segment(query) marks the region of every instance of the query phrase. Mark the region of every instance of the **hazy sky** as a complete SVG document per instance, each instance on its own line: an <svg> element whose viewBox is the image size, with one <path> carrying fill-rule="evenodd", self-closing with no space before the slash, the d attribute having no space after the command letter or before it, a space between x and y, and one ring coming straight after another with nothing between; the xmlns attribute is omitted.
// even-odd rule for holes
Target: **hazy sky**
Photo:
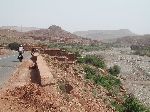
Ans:
<svg viewBox="0 0 150 112"><path fill-rule="evenodd" d="M140 34L149 33L150 35L150 0L0 0L0 26L14 25L17 26L30 26L43 28L47 28L51 25L53 24L61 26L64 29L73 32L73 31L84 30L98 30L129 29L134 32Z"/></svg>

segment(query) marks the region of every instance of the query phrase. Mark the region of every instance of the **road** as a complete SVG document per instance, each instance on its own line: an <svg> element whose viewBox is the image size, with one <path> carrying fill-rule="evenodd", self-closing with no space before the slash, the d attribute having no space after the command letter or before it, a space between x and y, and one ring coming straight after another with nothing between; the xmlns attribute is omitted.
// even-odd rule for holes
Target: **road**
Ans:
<svg viewBox="0 0 150 112"><path fill-rule="evenodd" d="M17 67L20 63L18 59L17 60L18 52L15 52L9 55L1 56L0 57L0 86L1 88L5 81L6 82L7 81L16 69ZM30 54L27 52L26 52L22 55L24 55L24 59L26 59L30 58Z"/></svg>

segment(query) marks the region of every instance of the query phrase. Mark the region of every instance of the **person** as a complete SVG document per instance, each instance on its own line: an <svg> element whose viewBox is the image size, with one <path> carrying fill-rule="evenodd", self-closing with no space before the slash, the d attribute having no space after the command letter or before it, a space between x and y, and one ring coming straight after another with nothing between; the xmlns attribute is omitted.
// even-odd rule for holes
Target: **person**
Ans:
<svg viewBox="0 0 150 112"><path fill-rule="evenodd" d="M23 54L24 50L24 49L22 45L20 45L18 50L19 54Z"/></svg>
<svg viewBox="0 0 150 112"><path fill-rule="evenodd" d="M33 56L35 52L35 48L32 48L31 51L31 55Z"/></svg>
<svg viewBox="0 0 150 112"><path fill-rule="evenodd" d="M23 60L23 55L22 54L24 53L24 49L22 45L20 45L18 49L19 54L18 58L18 60L20 56Z"/></svg>

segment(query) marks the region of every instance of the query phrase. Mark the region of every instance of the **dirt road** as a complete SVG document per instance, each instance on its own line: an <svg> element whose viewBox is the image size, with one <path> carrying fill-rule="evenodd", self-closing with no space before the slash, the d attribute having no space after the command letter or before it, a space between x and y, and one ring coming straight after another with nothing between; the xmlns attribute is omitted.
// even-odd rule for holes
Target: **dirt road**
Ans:
<svg viewBox="0 0 150 112"><path fill-rule="evenodd" d="M5 84L1 90L0 88L0 112L23 112L21 111L32 112L38 110L38 108L35 106L39 106L39 110L40 112L44 111L41 108L47 109L45 107L40 107L41 105L38 103L42 103L43 102L39 100L43 100L44 100L45 95L41 96L41 98L38 98L38 94L42 94L41 91L43 91L43 88L42 88L40 83L39 83L41 79L40 73L38 73L38 66L35 67L32 60L24 60L17 69L11 77ZM43 63L44 61L40 58L38 61L44 66L45 66L45 63ZM51 104L44 104L43 105L43 106L47 106ZM31 101L33 100L38 100L40 101L37 103L36 101ZM43 92L44 95L46 93L44 92ZM36 102L37 104L33 104ZM45 103L47 101L44 101L44 102ZM46 73L46 68L45 71ZM33 106L30 105L32 104ZM43 68L44 70L44 67Z"/></svg>
<svg viewBox="0 0 150 112"><path fill-rule="evenodd" d="M18 59L17 60L18 52L14 52L9 55L0 55L0 88L4 83L4 82L8 81L9 77L10 78L12 74L17 68L20 63ZM25 52L24 55L24 59L29 59L30 55L28 52Z"/></svg>

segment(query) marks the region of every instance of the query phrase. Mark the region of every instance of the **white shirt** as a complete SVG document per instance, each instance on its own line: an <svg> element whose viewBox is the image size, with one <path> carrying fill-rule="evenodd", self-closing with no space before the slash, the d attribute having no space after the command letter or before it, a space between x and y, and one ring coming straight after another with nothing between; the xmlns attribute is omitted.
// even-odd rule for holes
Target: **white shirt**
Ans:
<svg viewBox="0 0 150 112"><path fill-rule="evenodd" d="M23 51L24 50L23 47L19 47L19 51Z"/></svg>

